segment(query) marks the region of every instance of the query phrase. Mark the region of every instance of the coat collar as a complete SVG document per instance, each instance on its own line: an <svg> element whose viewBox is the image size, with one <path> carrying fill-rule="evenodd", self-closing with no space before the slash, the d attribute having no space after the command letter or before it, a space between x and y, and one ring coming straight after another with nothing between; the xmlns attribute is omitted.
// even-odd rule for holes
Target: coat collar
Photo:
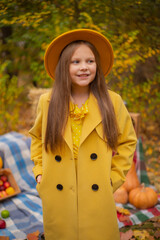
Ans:
<svg viewBox="0 0 160 240"><path fill-rule="evenodd" d="M85 117L82 128L82 132L80 141L80 145L84 142L87 137L99 124L102 120L102 119L98 105L97 101L93 94L91 93L89 98L88 107L89 111L87 115ZM69 116L68 119L65 129L64 134L63 136L67 144L72 151L73 152L72 136L71 127L71 121Z"/></svg>
<svg viewBox="0 0 160 240"><path fill-rule="evenodd" d="M89 98L88 107L89 111L84 120L84 122L82 128L82 132L81 136L80 145L82 144L87 137L99 124L102 120L101 114L98 105L97 100L93 94L94 93L91 93Z"/></svg>
<svg viewBox="0 0 160 240"><path fill-rule="evenodd" d="M72 152L73 155L73 144L72 139L71 124L71 120L69 115L67 122L64 132L63 137L68 146Z"/></svg>

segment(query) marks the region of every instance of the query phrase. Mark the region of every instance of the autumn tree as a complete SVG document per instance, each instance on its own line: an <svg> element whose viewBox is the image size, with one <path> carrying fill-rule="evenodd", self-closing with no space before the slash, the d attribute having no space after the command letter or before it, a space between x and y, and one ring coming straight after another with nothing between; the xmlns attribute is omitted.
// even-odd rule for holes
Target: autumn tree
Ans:
<svg viewBox="0 0 160 240"><path fill-rule="evenodd" d="M97 30L107 36L111 42L114 50L115 60L112 73L108 76L107 80L113 88L120 93L127 103L129 110L139 112L147 119L152 112L153 120L158 122L160 100L159 91L160 76L159 69L159 52L160 18L159 14L160 10L160 0L129 0L125 1L119 0L78 0L48 0L44 1L38 0L0 0L0 47L1 63L0 71L3 78L7 90L12 84L12 78L17 79L17 84L23 85L25 89L31 84L37 87L49 87L52 81L47 75L45 71L43 62L45 49L54 37L68 30L78 28L88 28ZM1 111L1 120L3 115L3 111ZM5 101L3 99L3 106Z"/></svg>

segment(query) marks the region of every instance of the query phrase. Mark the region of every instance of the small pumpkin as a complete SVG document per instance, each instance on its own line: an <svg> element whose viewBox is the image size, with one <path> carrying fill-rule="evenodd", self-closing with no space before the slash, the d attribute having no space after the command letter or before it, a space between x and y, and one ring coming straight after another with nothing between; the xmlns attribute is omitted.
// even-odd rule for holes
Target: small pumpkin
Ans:
<svg viewBox="0 0 160 240"><path fill-rule="evenodd" d="M158 198L157 194L153 189L149 187L145 187L144 182L142 185L130 191L129 196L129 202L137 208L141 209L145 209L153 207L158 202Z"/></svg>
<svg viewBox="0 0 160 240"><path fill-rule="evenodd" d="M113 195L114 197L115 202L117 203L126 204L128 201L128 193L126 189L122 186L116 190Z"/></svg>
<svg viewBox="0 0 160 240"><path fill-rule="evenodd" d="M139 180L137 176L136 170L135 163L133 162L131 167L126 176L126 180L124 184L121 186L125 187L128 192L137 187L141 185L140 184Z"/></svg>

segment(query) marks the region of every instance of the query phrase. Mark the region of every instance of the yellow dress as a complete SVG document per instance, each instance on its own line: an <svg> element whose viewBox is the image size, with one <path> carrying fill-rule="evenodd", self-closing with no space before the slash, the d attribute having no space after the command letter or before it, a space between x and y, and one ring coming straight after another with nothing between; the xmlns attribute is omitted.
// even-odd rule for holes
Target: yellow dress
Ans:
<svg viewBox="0 0 160 240"><path fill-rule="evenodd" d="M71 100L70 105L70 109L71 127L72 133L73 149L75 164L77 166L78 151L79 147L81 134L82 130L83 121L85 117L88 112L88 98L85 103L79 108L77 104L74 104Z"/></svg>

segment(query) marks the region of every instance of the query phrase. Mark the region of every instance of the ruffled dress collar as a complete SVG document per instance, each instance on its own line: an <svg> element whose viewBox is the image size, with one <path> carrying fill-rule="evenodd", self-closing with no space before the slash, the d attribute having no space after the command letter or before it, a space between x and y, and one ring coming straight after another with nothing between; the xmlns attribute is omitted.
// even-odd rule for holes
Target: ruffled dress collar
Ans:
<svg viewBox="0 0 160 240"><path fill-rule="evenodd" d="M85 117L88 112L88 100L90 99L87 99L84 104L81 104L83 105L79 108L77 104L74 104L71 100L70 103L70 117L74 119L75 120L79 120Z"/></svg>

